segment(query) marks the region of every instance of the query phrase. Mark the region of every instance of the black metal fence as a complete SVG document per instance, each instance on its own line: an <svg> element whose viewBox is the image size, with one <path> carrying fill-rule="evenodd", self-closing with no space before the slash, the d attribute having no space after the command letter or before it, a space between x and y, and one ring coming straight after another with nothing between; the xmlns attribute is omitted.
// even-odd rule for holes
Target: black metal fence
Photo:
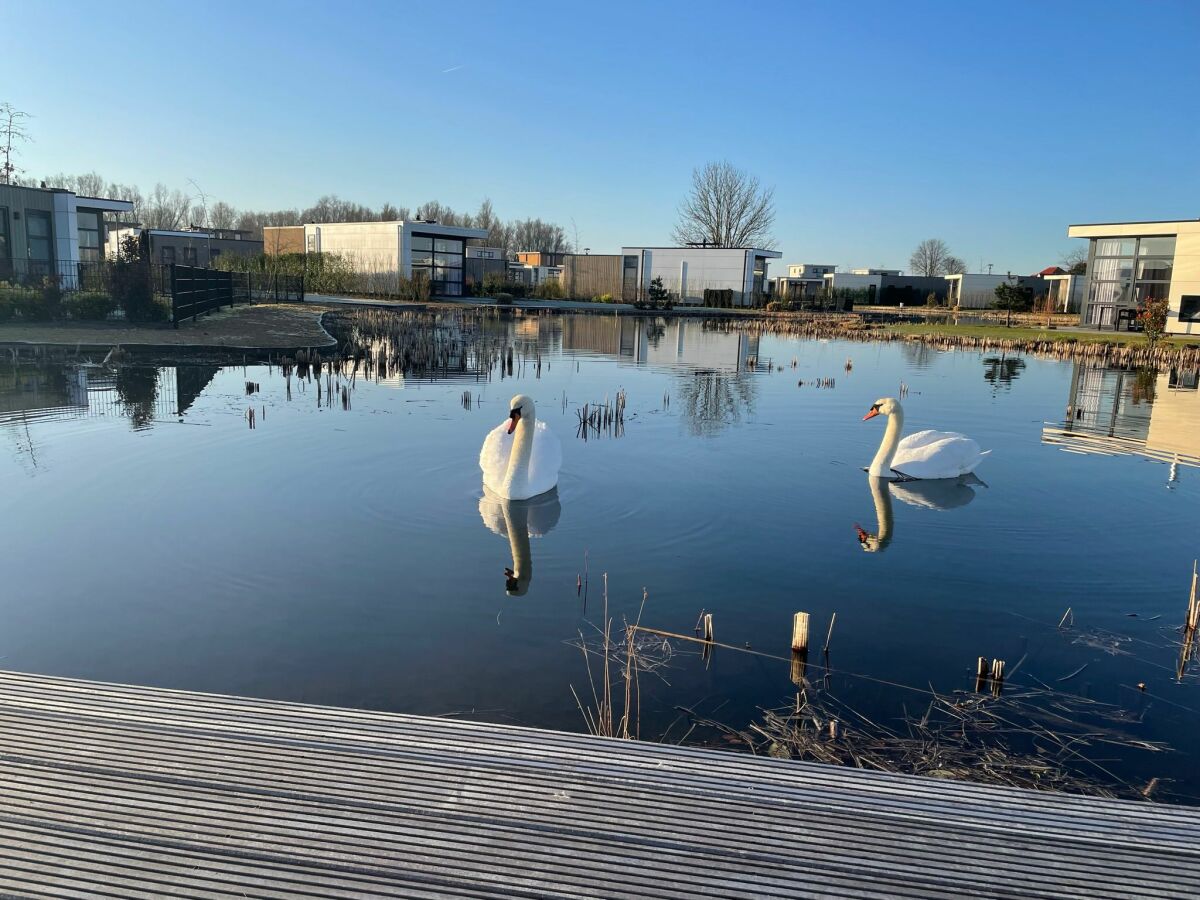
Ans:
<svg viewBox="0 0 1200 900"><path fill-rule="evenodd" d="M250 272L248 286L250 298L253 302L276 302L303 301L305 294L305 285L304 276L300 274L288 274L261 272Z"/></svg>
<svg viewBox="0 0 1200 900"><path fill-rule="evenodd" d="M154 293L165 295L170 293L169 266L145 262L121 263L109 259L80 261L74 260L48 262L24 259L11 260L0 258L0 283L29 288L56 287L64 291L95 291L108 292L112 290L114 272L121 266L139 265L144 268Z"/></svg>
<svg viewBox="0 0 1200 900"><path fill-rule="evenodd" d="M181 321L240 302L250 302L250 275L246 273L237 273L177 264L171 264L170 269L170 289L172 304L172 321L176 328Z"/></svg>

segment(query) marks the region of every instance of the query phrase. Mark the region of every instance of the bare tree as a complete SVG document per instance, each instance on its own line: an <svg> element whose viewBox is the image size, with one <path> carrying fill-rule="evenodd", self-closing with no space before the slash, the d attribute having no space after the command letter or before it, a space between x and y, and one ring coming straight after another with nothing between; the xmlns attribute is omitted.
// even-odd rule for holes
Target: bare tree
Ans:
<svg viewBox="0 0 1200 900"><path fill-rule="evenodd" d="M1063 254L1061 258L1060 265L1070 273L1082 275L1086 273L1089 251L1088 246L1086 244L1074 246L1070 251Z"/></svg>
<svg viewBox="0 0 1200 900"><path fill-rule="evenodd" d="M967 265L961 258L951 255L945 259L943 274L950 275L967 274Z"/></svg>
<svg viewBox="0 0 1200 900"><path fill-rule="evenodd" d="M946 274L947 262L953 258L946 243L940 239L930 238L922 241L913 252L909 261L909 266L912 274L929 277L942 275Z"/></svg>
<svg viewBox="0 0 1200 900"><path fill-rule="evenodd" d="M212 228L224 230L234 229L237 218L237 210L229 204L222 201L216 201L209 211L209 223Z"/></svg>
<svg viewBox="0 0 1200 900"><path fill-rule="evenodd" d="M178 189L171 191L163 183L158 183L149 197L144 207L142 224L147 228L169 230L177 230L185 226L191 207L191 199Z"/></svg>
<svg viewBox="0 0 1200 900"><path fill-rule="evenodd" d="M673 238L681 244L704 244L709 246L738 248L749 247L768 249L773 247L772 229L775 218L773 188L762 188L757 178L725 161L708 164L693 171L691 190L679 209L679 221L673 232Z"/></svg>
<svg viewBox="0 0 1200 900"><path fill-rule="evenodd" d="M24 124L30 115L13 107L10 103L0 103L0 161L0 183L10 184L15 173L19 170L13 161L15 153L14 143L30 141Z"/></svg>

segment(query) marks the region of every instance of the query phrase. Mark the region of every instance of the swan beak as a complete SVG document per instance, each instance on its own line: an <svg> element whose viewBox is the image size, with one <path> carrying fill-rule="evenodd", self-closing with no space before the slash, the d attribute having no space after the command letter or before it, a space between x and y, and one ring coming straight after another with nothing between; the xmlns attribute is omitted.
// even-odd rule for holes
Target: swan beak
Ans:
<svg viewBox="0 0 1200 900"><path fill-rule="evenodd" d="M870 534L863 529L859 524L855 524L854 527L860 543L866 543L870 536Z"/></svg>
<svg viewBox="0 0 1200 900"><path fill-rule="evenodd" d="M878 408L872 407L868 413L864 416L862 421L866 421L875 417L880 414Z"/></svg>
<svg viewBox="0 0 1200 900"><path fill-rule="evenodd" d="M510 411L510 421L506 432L511 435L514 431L517 424L521 416L521 411L519 407Z"/></svg>

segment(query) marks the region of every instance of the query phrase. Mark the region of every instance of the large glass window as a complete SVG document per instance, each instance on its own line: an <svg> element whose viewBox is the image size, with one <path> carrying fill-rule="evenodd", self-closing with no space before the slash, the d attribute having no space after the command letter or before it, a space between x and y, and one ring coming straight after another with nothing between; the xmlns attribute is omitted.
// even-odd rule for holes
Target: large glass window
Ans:
<svg viewBox="0 0 1200 900"><path fill-rule="evenodd" d="M1173 265L1173 259L1140 258L1137 267L1137 276L1138 280L1161 281L1170 282Z"/></svg>
<svg viewBox="0 0 1200 900"><path fill-rule="evenodd" d="M100 213L84 211L77 212L79 254L80 261L98 261L101 256L101 243L100 239L101 227Z"/></svg>
<svg viewBox="0 0 1200 900"><path fill-rule="evenodd" d="M431 293L436 296L460 296L463 292L463 260L465 252L465 239L459 238L415 234L410 237L410 253L413 278L428 278Z"/></svg>
<svg viewBox="0 0 1200 900"><path fill-rule="evenodd" d="M1140 239L1138 250L1139 256L1162 256L1173 257L1175 250L1176 239L1174 235L1163 237L1144 237Z"/></svg>
<svg viewBox="0 0 1200 900"><path fill-rule="evenodd" d="M54 258L53 254L52 225L50 212L35 210L26 210L27 255L32 265L47 272Z"/></svg>
<svg viewBox="0 0 1200 900"><path fill-rule="evenodd" d="M1091 274L1091 279L1104 281L1113 280L1125 280L1131 278L1133 273L1133 256L1121 258L1099 258L1095 259Z"/></svg>
<svg viewBox="0 0 1200 900"><path fill-rule="evenodd" d="M1095 239L1095 256L1132 256L1134 253L1135 239L1129 238L1121 238L1117 239Z"/></svg>
<svg viewBox="0 0 1200 900"><path fill-rule="evenodd" d="M176 261L176 252L174 247L168 246L164 246L160 248L160 259L163 264L174 264Z"/></svg>

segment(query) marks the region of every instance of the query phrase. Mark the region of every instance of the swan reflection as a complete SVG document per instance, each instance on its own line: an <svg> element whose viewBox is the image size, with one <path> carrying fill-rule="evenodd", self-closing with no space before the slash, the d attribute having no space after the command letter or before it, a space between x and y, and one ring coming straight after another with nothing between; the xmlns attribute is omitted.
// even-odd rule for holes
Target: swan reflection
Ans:
<svg viewBox="0 0 1200 900"><path fill-rule="evenodd" d="M987 485L975 475L968 475L955 479L896 481L874 476L868 478L876 515L876 532L869 532L856 523L855 527L860 545L865 552L880 552L886 549L894 537L894 525L892 500L893 496L910 506L943 511L965 506L975 498L975 487Z"/></svg>
<svg viewBox="0 0 1200 900"><path fill-rule="evenodd" d="M529 500L511 500L503 498L485 488L485 492L479 503L479 512L486 527L495 533L508 538L513 565L504 569L506 593L510 596L522 596L527 593L532 577L532 562L530 538L547 535L557 524L562 510L556 488Z"/></svg>

